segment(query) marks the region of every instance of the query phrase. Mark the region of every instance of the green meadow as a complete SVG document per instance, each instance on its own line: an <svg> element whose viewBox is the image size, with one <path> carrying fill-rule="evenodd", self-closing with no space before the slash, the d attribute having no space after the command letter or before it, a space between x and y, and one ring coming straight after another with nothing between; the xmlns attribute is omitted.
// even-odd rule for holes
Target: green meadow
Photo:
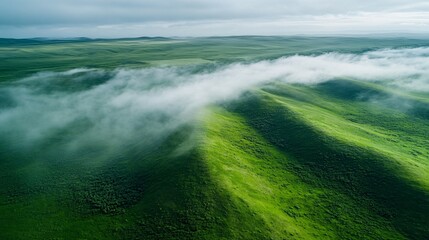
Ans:
<svg viewBox="0 0 429 240"><path fill-rule="evenodd" d="M249 64L300 55L313 57L332 52L357 55L383 49L417 49L429 46L428 40L397 38L265 37L241 37L188 38L178 39L154 38L104 40L48 40L36 39L20 40L0 39L0 239L329 239L429 239L429 93L425 90L407 90L386 80L368 81L349 76L302 83L275 79L248 86L236 96L209 101L195 108L175 111L184 104L170 105L139 97L161 89L179 89L182 83L195 76L208 76L236 64ZM124 83L106 89L118 70L162 69L136 78L123 75ZM160 80L138 89L129 86L134 81L145 81L151 78ZM112 91L120 97L110 111L105 100ZM73 69L95 69L103 72L56 74ZM171 69L175 69L178 82L164 80ZM83 110L68 112L63 106L73 109L78 102L82 102ZM124 111L122 103L130 99L132 107ZM193 95L192 91L181 90L178 94ZM161 107L173 109L159 113ZM125 88L131 95L121 95Z"/></svg>

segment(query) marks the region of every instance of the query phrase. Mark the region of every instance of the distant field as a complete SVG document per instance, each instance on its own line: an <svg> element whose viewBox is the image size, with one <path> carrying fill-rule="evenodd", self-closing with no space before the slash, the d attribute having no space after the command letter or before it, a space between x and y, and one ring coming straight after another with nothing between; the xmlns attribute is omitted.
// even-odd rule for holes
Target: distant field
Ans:
<svg viewBox="0 0 429 240"><path fill-rule="evenodd" d="M155 38L104 40L50 40L34 39L22 40L0 39L0 239L423 239L429 238L429 40L422 39L388 38L278 37L219 37L177 39Z"/></svg>
<svg viewBox="0 0 429 240"><path fill-rule="evenodd" d="M41 71L63 71L75 68L97 68L112 69L121 67L137 68L164 65L171 65L188 63L193 64L213 62L218 63L224 63L270 59L297 54L319 54L332 51L350 53L358 53L375 49L397 47L411 47L428 46L427 40L393 39L332 38L295 37L291 38L279 37L217 37L215 38L174 39L144 39L61 41L22 41L0 40L0 80L2 81L20 78Z"/></svg>

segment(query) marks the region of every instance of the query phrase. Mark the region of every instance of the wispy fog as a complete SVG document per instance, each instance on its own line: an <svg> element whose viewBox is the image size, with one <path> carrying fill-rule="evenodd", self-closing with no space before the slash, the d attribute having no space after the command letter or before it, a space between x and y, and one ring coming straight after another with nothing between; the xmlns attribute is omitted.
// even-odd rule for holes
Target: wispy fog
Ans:
<svg viewBox="0 0 429 240"><path fill-rule="evenodd" d="M144 144L158 141L182 125L191 122L202 108L210 104L236 99L244 92L254 87L274 81L311 84L317 83L335 78L349 78L368 81L382 81L408 89L429 92L429 48L415 48L413 49L382 50L358 54L348 54L330 53L317 56L292 56L270 61L263 61L247 64L234 64L218 67L214 70L196 73L189 67L146 68L137 70L121 69L110 71L95 69L75 69L64 72L42 72L15 82L4 84L0 87L0 138L12 147L22 148L40 146L47 142L60 145L69 151L76 151L93 144L102 149L115 149L137 142Z"/></svg>

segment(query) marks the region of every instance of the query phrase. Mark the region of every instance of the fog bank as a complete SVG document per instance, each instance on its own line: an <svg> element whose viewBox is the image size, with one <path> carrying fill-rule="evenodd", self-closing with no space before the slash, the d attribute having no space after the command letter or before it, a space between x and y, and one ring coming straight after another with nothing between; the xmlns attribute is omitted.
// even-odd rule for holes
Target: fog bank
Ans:
<svg viewBox="0 0 429 240"><path fill-rule="evenodd" d="M349 78L365 81L383 81L406 89L429 92L429 48L414 48L410 49L381 50L358 54L347 54L331 53L315 56L292 56L269 61L263 61L245 64L237 63L218 67L214 70L196 73L189 67L173 67L134 69L118 69L111 71L96 69L74 69L64 72L42 72L15 82L4 84L0 87L0 138L12 147L29 148L44 145L48 140L53 144L61 144L68 151L73 152L93 144L102 149L113 150L136 142L147 143L159 141L182 125L194 120L198 112L207 105L236 99L244 92L261 85L275 81L294 83L314 84L336 78Z"/></svg>

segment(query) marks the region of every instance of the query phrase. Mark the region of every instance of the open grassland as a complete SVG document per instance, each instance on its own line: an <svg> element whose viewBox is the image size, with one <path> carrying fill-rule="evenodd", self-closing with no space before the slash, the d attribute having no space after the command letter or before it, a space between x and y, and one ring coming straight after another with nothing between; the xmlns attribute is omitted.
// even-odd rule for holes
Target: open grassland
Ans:
<svg viewBox="0 0 429 240"><path fill-rule="evenodd" d="M418 239L427 240L429 235L429 95L423 91L403 91L399 88L382 82L342 78L311 84L287 83L274 80L246 90L240 97L208 104L197 111L195 117L172 129L162 138L156 139L143 131L145 122L133 129L133 138L118 137L119 143L109 139L94 141L77 137L94 128L87 119L79 119L63 128L56 128L34 145L25 145L27 139L20 139L18 134L0 137L0 239ZM0 48L0 116L17 107L4 89L9 86L15 87L16 81L41 71L59 71L81 68L113 69L120 68L146 68L156 66L181 66L195 73L210 72L229 63L261 60L296 54L315 55L329 51L360 53L374 48L423 46L426 41L397 39L239 37L233 38L92 40L40 42L35 40L2 42ZM112 80L111 72L105 71L79 82L73 80L87 75L83 72L55 76L57 80L42 88L35 85L36 92L48 95L70 96L100 86ZM160 82L138 93L162 87L167 83ZM168 122L169 114L154 118L158 122ZM18 128L29 119L19 119L14 127ZM85 142L82 148L73 139ZM49 105L44 98L35 98ZM133 116L131 112L121 118ZM23 82L31 87L32 82ZM153 118L154 112L147 112Z"/></svg>
<svg viewBox="0 0 429 240"><path fill-rule="evenodd" d="M98 40L66 41L38 41L34 40L22 41L0 40L0 81L17 79L42 71L63 71L75 68L95 68L112 69L124 67L129 68L137 68L154 66L177 65L186 65L251 61L266 59L273 59L296 54L311 55L334 51L349 53L358 53L374 49L393 47L418 47L427 45L427 41L423 40L397 39L382 39L341 38L283 37L218 37L214 38L176 39L146 39Z"/></svg>

